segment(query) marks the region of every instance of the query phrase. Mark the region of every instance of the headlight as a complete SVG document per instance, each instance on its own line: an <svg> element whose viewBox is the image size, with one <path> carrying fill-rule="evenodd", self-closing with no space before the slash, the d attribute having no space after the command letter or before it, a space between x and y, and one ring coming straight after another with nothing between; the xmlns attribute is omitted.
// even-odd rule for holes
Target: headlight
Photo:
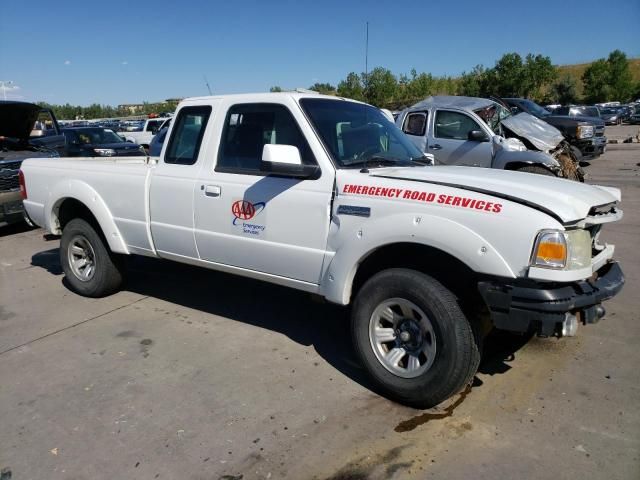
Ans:
<svg viewBox="0 0 640 480"><path fill-rule="evenodd" d="M579 125L577 128L577 138L582 139L586 138L590 138L594 136L594 127L590 125Z"/></svg>
<svg viewBox="0 0 640 480"><path fill-rule="evenodd" d="M579 229L568 231L544 230L539 233L535 242L530 264L533 266L558 269L574 270L588 267L591 263L591 237L588 231Z"/></svg>
<svg viewBox="0 0 640 480"><path fill-rule="evenodd" d="M96 148L92 150L99 156L112 156L116 155L116 151L113 149L104 149Z"/></svg>

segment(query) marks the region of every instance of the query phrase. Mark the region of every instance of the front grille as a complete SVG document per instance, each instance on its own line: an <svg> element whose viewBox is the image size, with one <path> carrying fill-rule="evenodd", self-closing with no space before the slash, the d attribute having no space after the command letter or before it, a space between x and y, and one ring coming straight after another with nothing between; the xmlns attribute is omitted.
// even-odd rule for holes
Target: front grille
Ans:
<svg viewBox="0 0 640 480"><path fill-rule="evenodd" d="M9 161L5 162L0 162L0 191L8 191L15 190L19 189L19 178L18 174L21 163L21 161Z"/></svg>
<svg viewBox="0 0 640 480"><path fill-rule="evenodd" d="M604 135L605 127L603 126L596 126L595 129L595 135L596 137L600 137Z"/></svg>

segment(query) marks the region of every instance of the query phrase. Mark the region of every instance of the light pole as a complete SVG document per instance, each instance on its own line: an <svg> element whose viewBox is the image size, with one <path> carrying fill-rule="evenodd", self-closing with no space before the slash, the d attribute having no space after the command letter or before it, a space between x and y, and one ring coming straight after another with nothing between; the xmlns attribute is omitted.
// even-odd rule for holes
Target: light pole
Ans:
<svg viewBox="0 0 640 480"><path fill-rule="evenodd" d="M0 81L0 84L2 84L3 98L3 100L6 100L6 87L14 83L12 82L14 81Z"/></svg>

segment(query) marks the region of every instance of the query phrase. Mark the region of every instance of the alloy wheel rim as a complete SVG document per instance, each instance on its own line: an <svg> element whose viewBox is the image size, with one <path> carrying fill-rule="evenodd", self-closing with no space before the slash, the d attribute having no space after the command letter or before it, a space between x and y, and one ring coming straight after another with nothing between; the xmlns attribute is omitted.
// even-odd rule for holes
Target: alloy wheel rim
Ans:
<svg viewBox="0 0 640 480"><path fill-rule="evenodd" d="M90 281L95 274L95 253L93 248L87 238L82 235L76 235L70 241L67 252L68 262L71 269L75 277L84 282Z"/></svg>
<svg viewBox="0 0 640 480"><path fill-rule="evenodd" d="M420 376L430 369L434 362L437 349L435 333L431 321L422 309L409 300L402 298L390 298L379 304L371 315L369 325L369 335L371 346L378 361L390 372L402 378L414 378Z"/></svg>

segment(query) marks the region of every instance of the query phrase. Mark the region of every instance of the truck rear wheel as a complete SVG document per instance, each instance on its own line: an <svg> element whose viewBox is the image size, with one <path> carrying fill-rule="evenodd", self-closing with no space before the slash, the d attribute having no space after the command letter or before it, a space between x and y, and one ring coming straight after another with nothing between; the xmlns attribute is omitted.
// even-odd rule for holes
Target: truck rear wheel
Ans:
<svg viewBox="0 0 640 480"><path fill-rule="evenodd" d="M380 272L369 279L357 294L353 307L351 319L352 335L356 352L370 377L386 396L404 404L418 408L427 408L435 406L461 390L471 381L478 368L480 357L479 341L454 295L440 283L428 275L410 269L391 269Z"/></svg>
<svg viewBox="0 0 640 480"><path fill-rule="evenodd" d="M60 243L60 255L62 267L65 274L65 278L71 290L81 295L89 297L101 297L109 295L117 291L122 284L124 268L123 261L109 250L104 239L91 224L83 219L76 218L70 221L64 228Z"/></svg>

